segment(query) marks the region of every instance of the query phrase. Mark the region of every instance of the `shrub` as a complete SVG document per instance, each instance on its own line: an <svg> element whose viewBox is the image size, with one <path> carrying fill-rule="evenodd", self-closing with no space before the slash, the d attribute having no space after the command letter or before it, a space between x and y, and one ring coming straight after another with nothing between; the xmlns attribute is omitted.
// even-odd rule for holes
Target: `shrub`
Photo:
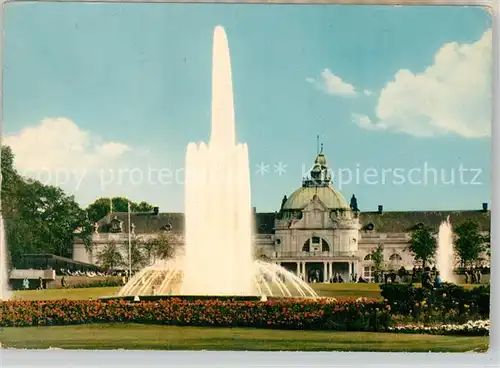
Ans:
<svg viewBox="0 0 500 368"><path fill-rule="evenodd" d="M489 285L484 285L471 289L466 289L460 286L445 283L441 288L435 289L428 289L414 286L410 284L386 284L380 285L382 296L390 307L393 314L413 315L417 320L423 315L428 319L434 316L443 320L453 320L453 318L462 316L468 319L474 318L489 318L490 308L490 290Z"/></svg>
<svg viewBox="0 0 500 368"><path fill-rule="evenodd" d="M170 325L217 326L224 326L293 329L322 329L352 331L386 331L390 322L390 314L383 304L375 300L356 301L352 299L339 301L333 300L309 300L281 299L269 300L265 302L255 301L221 300L184 300L172 298L166 300L154 301L129 302L122 300L96 301L71 301L67 300L51 301L9 301L0 303L0 327L15 326L34 326L121 322Z"/></svg>
<svg viewBox="0 0 500 368"><path fill-rule="evenodd" d="M86 283L81 283L71 284L66 287L68 288L88 288L109 287L113 287L122 286L123 284L120 280L112 279L108 279L106 280L97 280L92 282Z"/></svg>

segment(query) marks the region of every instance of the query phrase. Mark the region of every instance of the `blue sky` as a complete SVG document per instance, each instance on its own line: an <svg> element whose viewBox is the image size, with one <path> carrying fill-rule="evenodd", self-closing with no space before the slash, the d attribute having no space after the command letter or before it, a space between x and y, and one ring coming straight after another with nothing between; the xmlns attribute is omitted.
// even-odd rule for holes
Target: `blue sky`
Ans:
<svg viewBox="0 0 500 368"><path fill-rule="evenodd" d="M8 3L5 12L3 131L17 156L19 170L63 187L85 205L100 196L121 195L159 205L161 211L183 211L183 183L158 178L148 167L173 171L183 168L186 145L192 141L208 141L210 126L212 36L215 25L224 25L228 36L231 56L238 141L249 144L253 205L260 211L277 211L282 197L300 187L304 168L311 166L316 154L316 138L318 134L339 188L347 200L355 192L361 210L375 210L380 203L388 210L479 209L482 202L490 202L490 131L491 50L490 17L486 10L470 7L299 6L196 4L142 4ZM425 167L437 169L438 181L430 173L425 184ZM441 169L449 182L451 171L455 172L454 183L442 183ZM280 176L273 166L281 163L287 166ZM256 169L263 162L270 170L263 175ZM395 181L393 174L396 169L406 178ZM459 180L460 166L467 170ZM66 176L73 167L75 178ZM354 178L348 183L348 169ZM338 182L341 169L344 183ZM381 180L384 168L389 173Z"/></svg>

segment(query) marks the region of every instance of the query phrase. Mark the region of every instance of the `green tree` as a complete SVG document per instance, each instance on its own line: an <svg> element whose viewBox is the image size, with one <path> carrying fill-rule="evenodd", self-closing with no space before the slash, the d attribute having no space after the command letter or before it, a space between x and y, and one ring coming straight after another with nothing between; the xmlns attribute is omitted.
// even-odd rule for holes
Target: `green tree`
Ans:
<svg viewBox="0 0 500 368"><path fill-rule="evenodd" d="M421 260L424 268L427 263L433 259L435 255L437 247L437 243L434 237L429 228L423 226L423 227L416 229L412 234L409 246L409 250L413 253L416 260Z"/></svg>
<svg viewBox="0 0 500 368"><path fill-rule="evenodd" d="M377 248L374 252L372 252L371 257L374 264L374 270L378 272L383 271L384 269L384 246L383 244L379 244Z"/></svg>
<svg viewBox="0 0 500 368"><path fill-rule="evenodd" d="M85 211L78 205L73 196L66 195L62 189L56 187L44 185L39 182L35 181L28 185L28 191L31 192L29 204L30 206L29 211L33 217L37 218L37 228L42 246L47 252L62 256L68 257L72 257L72 247L74 236L81 237L88 247L91 243L89 238L91 230ZM78 228L81 230L77 235L73 232Z"/></svg>
<svg viewBox="0 0 500 368"><path fill-rule="evenodd" d="M175 254L177 246L173 235L169 232L162 232L156 236L149 238L145 240L140 240L141 246L144 250L146 254L147 259L153 263L157 260L167 260L173 258Z"/></svg>
<svg viewBox="0 0 500 368"><path fill-rule="evenodd" d="M131 205L131 211L136 212L148 212L153 210L153 206L150 204L144 201L142 201L138 203L132 202Z"/></svg>
<svg viewBox="0 0 500 368"><path fill-rule="evenodd" d="M487 235L484 237L484 241L485 249L487 254L491 261L491 232L489 231Z"/></svg>
<svg viewBox="0 0 500 368"><path fill-rule="evenodd" d="M97 255L96 257L99 264L102 267L107 271L111 271L119 267L124 265L124 260L119 248L113 240L105 246Z"/></svg>
<svg viewBox="0 0 500 368"><path fill-rule="evenodd" d="M10 147L2 145L0 151L1 173L1 210L4 217L11 215L17 212L16 209L18 201L17 193L22 182L22 178L17 172L14 167L14 156L10 148Z"/></svg>
<svg viewBox="0 0 500 368"><path fill-rule="evenodd" d="M30 253L48 253L71 258L73 237L78 235L88 247L90 243L91 227L85 213L71 196L66 195L62 190L53 186L45 185L35 180L26 179L19 175L14 166L14 156L9 146L1 146L2 199L2 215L5 220L6 239L11 263L16 264L21 263L24 255ZM73 233L78 228L78 234Z"/></svg>
<svg viewBox="0 0 500 368"><path fill-rule="evenodd" d="M110 213L111 208L110 206L112 201L113 209L112 207L113 212L128 212L128 199L123 197L113 197L110 202L110 198L100 198L95 201L86 208L88 215L90 221L94 223L98 221ZM153 206L148 203L144 201L137 203L130 201L131 212L148 212L152 210Z"/></svg>
<svg viewBox="0 0 500 368"><path fill-rule="evenodd" d="M455 243L455 250L460 259L462 266L470 266L475 261L479 260L483 251L485 250L485 242L488 239L480 234L479 227L477 223L471 220L469 220L456 227L454 232L457 236Z"/></svg>
<svg viewBox="0 0 500 368"><path fill-rule="evenodd" d="M109 198L99 198L87 207L86 212L87 210L88 217L91 222L94 223L98 221L107 215L110 211L110 202Z"/></svg>
<svg viewBox="0 0 500 368"><path fill-rule="evenodd" d="M140 238L136 237L132 237L130 244L130 248L128 242L124 242L122 246L124 250L125 257L124 261L124 265L128 270L130 260L132 270L143 268L147 264L148 260L148 255L145 251L143 243ZM130 259L129 258L129 253L131 254Z"/></svg>

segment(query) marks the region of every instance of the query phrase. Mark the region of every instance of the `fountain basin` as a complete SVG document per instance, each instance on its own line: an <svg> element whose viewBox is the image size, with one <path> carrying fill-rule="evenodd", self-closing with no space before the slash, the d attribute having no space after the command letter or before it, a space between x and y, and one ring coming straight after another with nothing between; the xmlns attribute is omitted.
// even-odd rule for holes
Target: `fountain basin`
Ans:
<svg viewBox="0 0 500 368"><path fill-rule="evenodd" d="M142 295L138 295L139 301L154 301L169 300L173 299L185 301L205 301L209 300L230 301L260 301L262 297L256 296L227 296L223 295L219 296L215 295ZM109 297L101 297L98 299L102 301L121 300L131 302L136 301L136 296L113 296Z"/></svg>
<svg viewBox="0 0 500 368"><path fill-rule="evenodd" d="M258 300L264 296L271 298L275 297L282 298L318 298L317 294L311 287L295 274L284 268L274 263L257 260L253 261L250 277L252 287L249 293L240 293L236 294L224 293L224 287L217 291L201 293L192 293L184 289L185 264L183 256L169 261L162 261L155 265L143 269L137 273L121 288L116 297L121 298L126 297L132 299L136 296L153 297L162 295L170 297L194 297L200 299L208 298L217 299L224 298L225 300L239 298L247 298L243 300L254 300L249 298L254 298ZM218 284L213 284L210 290L217 290Z"/></svg>

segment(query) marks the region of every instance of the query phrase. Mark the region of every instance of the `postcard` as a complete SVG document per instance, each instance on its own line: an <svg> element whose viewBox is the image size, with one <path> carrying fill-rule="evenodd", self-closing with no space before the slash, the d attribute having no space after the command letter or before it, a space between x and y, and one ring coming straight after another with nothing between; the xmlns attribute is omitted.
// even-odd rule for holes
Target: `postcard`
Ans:
<svg viewBox="0 0 500 368"><path fill-rule="evenodd" d="M4 8L2 132L1 151L0 342L4 348L281 351L484 352L489 347L490 285L492 74L492 20L489 8L476 6L290 5L266 4L8 2Z"/></svg>

